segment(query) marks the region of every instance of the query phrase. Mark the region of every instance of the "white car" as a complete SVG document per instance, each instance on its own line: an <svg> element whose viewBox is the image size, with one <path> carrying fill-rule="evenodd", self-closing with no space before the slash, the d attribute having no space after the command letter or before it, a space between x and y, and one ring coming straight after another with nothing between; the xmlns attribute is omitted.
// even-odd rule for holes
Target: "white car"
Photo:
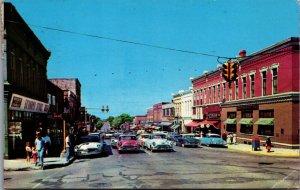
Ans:
<svg viewBox="0 0 300 190"><path fill-rule="evenodd" d="M74 147L74 152L76 157L87 156L97 155L101 155L103 152L103 145L100 141L100 140L99 136L95 135L88 135L81 137L81 139L82 143Z"/></svg>
<svg viewBox="0 0 300 190"><path fill-rule="evenodd" d="M144 140L144 146L148 149L152 151L160 150L173 151L173 142L167 139L167 135L163 133L154 133L150 135L149 138Z"/></svg>

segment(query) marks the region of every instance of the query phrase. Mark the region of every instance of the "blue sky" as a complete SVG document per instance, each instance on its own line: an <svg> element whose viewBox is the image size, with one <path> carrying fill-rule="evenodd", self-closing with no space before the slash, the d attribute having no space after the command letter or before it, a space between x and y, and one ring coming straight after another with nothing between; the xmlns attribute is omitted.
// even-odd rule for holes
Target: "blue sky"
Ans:
<svg viewBox="0 0 300 190"><path fill-rule="evenodd" d="M46 48L51 49L51 56L48 62L48 78L78 78L82 86L82 105L91 108L100 108L104 105L109 105L110 113L103 113L99 110L89 110L89 113L105 118L110 115L115 116L125 113L132 115L143 115L154 104L161 102L169 102L172 98L171 94L176 93L180 90L186 90L192 85L189 78L201 75L205 70L211 71L216 69L218 63L216 57L204 56L200 54L191 54L110 40L50 30L35 25L85 34L170 48L228 57L235 57L241 49L246 49L248 55L292 36L299 36L299 8L296 0L141 0L33 0L13 0L8 2L12 3Z"/></svg>

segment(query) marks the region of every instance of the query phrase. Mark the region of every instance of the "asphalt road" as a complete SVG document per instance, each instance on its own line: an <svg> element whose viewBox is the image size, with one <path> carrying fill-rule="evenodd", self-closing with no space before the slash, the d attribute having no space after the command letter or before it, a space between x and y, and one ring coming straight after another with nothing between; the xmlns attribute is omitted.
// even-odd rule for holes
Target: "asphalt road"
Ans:
<svg viewBox="0 0 300 190"><path fill-rule="evenodd" d="M175 152L151 152L147 150L143 150L138 153L126 153L120 154L109 145L109 140L105 149L106 155L95 158L89 158L77 159L70 165L66 167L46 170L4 172L4 188L22 188L39 189L43 188L58 189L68 188L73 189L79 188L88 189L135 188L147 189L148 188L177 188L181 189L188 188L200 189L204 188L241 189L292 188L299 189L299 159L292 158L272 157L244 153L232 151L225 148L208 147L192 148L175 147Z"/></svg>

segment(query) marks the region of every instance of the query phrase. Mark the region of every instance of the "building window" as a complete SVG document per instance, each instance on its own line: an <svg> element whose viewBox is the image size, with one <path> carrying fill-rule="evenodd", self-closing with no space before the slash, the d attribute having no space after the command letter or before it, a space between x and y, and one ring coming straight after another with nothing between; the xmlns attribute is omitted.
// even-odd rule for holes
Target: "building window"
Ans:
<svg viewBox="0 0 300 190"><path fill-rule="evenodd" d="M15 59L15 55L12 51L10 57L10 62L11 76L11 81L15 81L16 77L16 66Z"/></svg>
<svg viewBox="0 0 300 190"><path fill-rule="evenodd" d="M238 79L236 79L235 84L235 99L238 100L238 95L239 91L238 86Z"/></svg>
<svg viewBox="0 0 300 190"><path fill-rule="evenodd" d="M226 83L223 83L223 98L225 101L226 97Z"/></svg>
<svg viewBox="0 0 300 190"><path fill-rule="evenodd" d="M247 86L246 81L246 77L244 77L243 79L242 77L243 85L243 99L247 98L246 97L246 86L247 88L246 84Z"/></svg>
<svg viewBox="0 0 300 190"><path fill-rule="evenodd" d="M232 99L232 88L229 88L229 101L233 100Z"/></svg>
<svg viewBox="0 0 300 190"><path fill-rule="evenodd" d="M253 132L253 125L251 124L241 124L240 132L243 133L248 134L252 134ZM246 111L242 112L241 116L243 117L241 118L253 118L253 112L251 111Z"/></svg>
<svg viewBox="0 0 300 190"><path fill-rule="evenodd" d="M211 102L215 103L216 95L215 91L215 89L216 91L215 86L213 86L213 101Z"/></svg>
<svg viewBox="0 0 300 190"><path fill-rule="evenodd" d="M52 105L55 105L56 104L55 97L56 96L52 96Z"/></svg>
<svg viewBox="0 0 300 190"><path fill-rule="evenodd" d="M260 110L259 113L259 117L262 118L274 118L274 110Z"/></svg>
<svg viewBox="0 0 300 190"><path fill-rule="evenodd" d="M220 84L218 84L218 102L221 102L220 93Z"/></svg>
<svg viewBox="0 0 300 190"><path fill-rule="evenodd" d="M257 133L260 135L263 135L274 136L274 125L258 125L258 129ZM274 110L260 110L259 113L259 117L262 118L274 118Z"/></svg>
<svg viewBox="0 0 300 190"><path fill-rule="evenodd" d="M277 94L277 72L278 72L277 68L273 68L272 71L272 76L273 74L272 79L272 90L273 94Z"/></svg>
<svg viewBox="0 0 300 190"><path fill-rule="evenodd" d="M255 93L254 89L255 91L255 86L254 86L255 84L255 80L254 75L250 75L250 97L252 98L256 95L253 93Z"/></svg>
<svg viewBox="0 0 300 190"><path fill-rule="evenodd" d="M266 83L267 79L266 75L266 71L262 71L262 96L265 96L266 94Z"/></svg>
<svg viewBox="0 0 300 190"><path fill-rule="evenodd" d="M51 105L51 94L47 94L48 104Z"/></svg>
<svg viewBox="0 0 300 190"><path fill-rule="evenodd" d="M207 94L208 92L208 103L211 103L210 99L211 101L211 88L209 86L208 90Z"/></svg>
<svg viewBox="0 0 300 190"><path fill-rule="evenodd" d="M204 98L203 102L205 105L207 101L206 100L206 89L203 90Z"/></svg>

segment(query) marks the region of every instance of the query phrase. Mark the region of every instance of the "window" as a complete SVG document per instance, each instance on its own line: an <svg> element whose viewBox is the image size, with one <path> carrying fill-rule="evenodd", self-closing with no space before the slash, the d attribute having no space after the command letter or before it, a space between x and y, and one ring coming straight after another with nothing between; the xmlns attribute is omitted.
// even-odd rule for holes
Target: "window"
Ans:
<svg viewBox="0 0 300 190"><path fill-rule="evenodd" d="M236 112L227 112L227 118L231 119L235 119L236 117Z"/></svg>
<svg viewBox="0 0 300 190"><path fill-rule="evenodd" d="M16 70L15 56L14 52L11 52L10 61L11 76L11 79L13 82L16 78L16 72L15 74Z"/></svg>
<svg viewBox="0 0 300 190"><path fill-rule="evenodd" d="M252 98L256 95L254 94L255 90L254 92L255 89L255 85L254 87L255 83L255 80L254 75L250 75L250 97Z"/></svg>
<svg viewBox="0 0 300 190"><path fill-rule="evenodd" d="M212 102L214 103L216 98L216 94L215 91L215 89L216 91L215 86L213 86L213 98Z"/></svg>
<svg viewBox="0 0 300 190"><path fill-rule="evenodd" d="M210 93L211 89L209 86L208 90L207 94L208 92L208 103L212 102L210 101L211 99L211 91Z"/></svg>
<svg viewBox="0 0 300 190"><path fill-rule="evenodd" d="M218 84L218 102L221 102L220 95L220 84Z"/></svg>
<svg viewBox="0 0 300 190"><path fill-rule="evenodd" d="M243 83L243 99L247 98L246 97L246 77L245 77L242 79Z"/></svg>
<svg viewBox="0 0 300 190"><path fill-rule="evenodd" d="M51 105L51 94L47 94L48 104Z"/></svg>
<svg viewBox="0 0 300 190"><path fill-rule="evenodd" d="M274 118L274 110L260 110L259 113L259 117L262 118Z"/></svg>
<svg viewBox="0 0 300 190"><path fill-rule="evenodd" d="M206 89L203 90L204 98L203 102L205 105L207 101L206 100Z"/></svg>
<svg viewBox="0 0 300 190"><path fill-rule="evenodd" d="M223 99L226 99L226 83L223 83Z"/></svg>
<svg viewBox="0 0 300 190"><path fill-rule="evenodd" d="M52 96L52 105L55 105L56 104L55 100L55 96Z"/></svg>
<svg viewBox="0 0 300 190"><path fill-rule="evenodd" d="M229 88L229 101L233 100L232 99L232 88Z"/></svg>
<svg viewBox="0 0 300 190"><path fill-rule="evenodd" d="M251 111L243 111L241 116L243 117L241 118L253 118L253 112Z"/></svg>
<svg viewBox="0 0 300 190"><path fill-rule="evenodd" d="M266 71L262 71L261 75L262 73L262 96L265 96L266 94L266 79L267 81L266 75Z"/></svg>
<svg viewBox="0 0 300 190"><path fill-rule="evenodd" d="M258 125L257 134L261 135L274 136L274 125Z"/></svg>
<svg viewBox="0 0 300 190"><path fill-rule="evenodd" d="M238 95L239 91L238 86L238 79L236 79L235 84L235 99L238 100Z"/></svg>
<svg viewBox="0 0 300 190"><path fill-rule="evenodd" d="M272 90L273 94L277 94L277 68L273 68L272 71L272 76L273 74L272 79Z"/></svg>

